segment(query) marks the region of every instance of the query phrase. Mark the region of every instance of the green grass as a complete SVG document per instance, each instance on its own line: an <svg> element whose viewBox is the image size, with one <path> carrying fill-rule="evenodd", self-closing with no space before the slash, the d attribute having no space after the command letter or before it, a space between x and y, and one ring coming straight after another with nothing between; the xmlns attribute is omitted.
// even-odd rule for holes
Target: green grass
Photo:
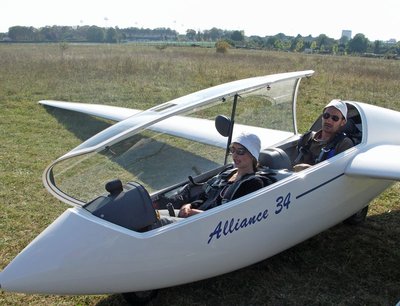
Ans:
<svg viewBox="0 0 400 306"><path fill-rule="evenodd" d="M300 131L305 131L317 116L324 105L333 98L356 100L400 110L400 61L351 57L322 56L260 51L231 50L226 54L218 54L211 48L169 47L162 50L148 46L122 45L69 45L63 53L58 45L0 44L0 269L4 268L25 246L67 208L45 191L41 181L42 172L48 164L103 127L104 123L71 113L47 109L37 104L38 99L52 99L98 103L136 108L146 108L182 95L225 82L242 78L281 72L311 69L317 71L312 78L302 81L298 100ZM199 282L162 290L152 305L345 305L393 305L400 300L400 228L400 185L395 184L372 203L367 222L357 227L339 225L265 261L225 275ZM0 305L125 305L120 295L102 296L50 296L17 294L0 292ZM75 120L80 125L83 119L93 122L90 131L77 134L62 123Z"/></svg>

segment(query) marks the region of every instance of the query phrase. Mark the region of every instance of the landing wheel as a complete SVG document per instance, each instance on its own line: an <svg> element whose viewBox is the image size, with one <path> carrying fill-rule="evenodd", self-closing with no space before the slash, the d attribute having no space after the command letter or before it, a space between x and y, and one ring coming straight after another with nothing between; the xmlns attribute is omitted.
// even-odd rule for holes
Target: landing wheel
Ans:
<svg viewBox="0 0 400 306"><path fill-rule="evenodd" d="M147 291L140 291L136 292L122 293L122 295L127 302L131 305L145 305L148 303L157 296L158 292L158 290L151 290Z"/></svg>
<svg viewBox="0 0 400 306"><path fill-rule="evenodd" d="M368 211L369 206L367 206L360 210L356 213L345 220L343 221L345 224L352 225L357 225L365 221Z"/></svg>

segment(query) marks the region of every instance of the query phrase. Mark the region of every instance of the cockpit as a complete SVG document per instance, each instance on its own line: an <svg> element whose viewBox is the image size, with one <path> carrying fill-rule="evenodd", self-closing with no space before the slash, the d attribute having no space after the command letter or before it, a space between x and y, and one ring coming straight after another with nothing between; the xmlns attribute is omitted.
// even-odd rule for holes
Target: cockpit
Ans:
<svg viewBox="0 0 400 306"><path fill-rule="evenodd" d="M291 167L297 153L296 146L300 136L297 131L296 118L296 98L299 83L304 74L280 79L268 79L256 78L254 86L245 85L241 91L229 89L224 92L223 88L214 88L176 99L135 115L114 125L86 141L51 164L44 173L44 183L48 190L59 199L71 205L83 206L95 215L136 231L147 230L148 223L157 217L153 205L158 196L179 189L191 178L196 182L203 182L228 166L228 148L233 134L243 131L251 132L259 136L262 148L259 159L260 173L273 181L278 181L292 175ZM349 127L357 142L361 140L361 119L357 110L350 102L349 107ZM129 215L140 215L146 222L137 224L128 218ZM310 129L317 130L321 121L319 117ZM137 207L129 207L128 202L142 203ZM110 214L110 202L114 211Z"/></svg>

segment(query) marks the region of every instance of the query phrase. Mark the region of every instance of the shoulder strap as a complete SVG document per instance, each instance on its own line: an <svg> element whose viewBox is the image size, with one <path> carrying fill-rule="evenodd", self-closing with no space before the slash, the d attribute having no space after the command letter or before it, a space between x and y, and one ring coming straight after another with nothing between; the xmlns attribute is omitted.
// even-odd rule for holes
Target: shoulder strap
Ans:
<svg viewBox="0 0 400 306"><path fill-rule="evenodd" d="M344 139L346 137L347 137L345 133L342 132L337 134L336 135L331 142L326 145L325 147L321 148L321 151L318 157L316 158L315 163L318 163L331 157L335 155L335 149L338 143Z"/></svg>
<svg viewBox="0 0 400 306"><path fill-rule="evenodd" d="M222 203L225 203L231 200L237 191L244 182L254 179L255 177L259 177L254 173L251 173L244 176L238 181L234 182L234 183L227 187L226 191L222 198ZM260 178L259 178L259 179L263 180Z"/></svg>
<svg viewBox="0 0 400 306"><path fill-rule="evenodd" d="M308 131L302 135L298 142L297 147L298 155L293 163L296 164L300 161L303 156L303 155L308 153L311 145L311 141L314 136L316 132L311 130Z"/></svg>
<svg viewBox="0 0 400 306"><path fill-rule="evenodd" d="M204 192L206 196L211 192L211 190L219 189L227 184L227 182L232 175L237 172L237 168L233 168L224 171L215 176L207 181L203 186Z"/></svg>

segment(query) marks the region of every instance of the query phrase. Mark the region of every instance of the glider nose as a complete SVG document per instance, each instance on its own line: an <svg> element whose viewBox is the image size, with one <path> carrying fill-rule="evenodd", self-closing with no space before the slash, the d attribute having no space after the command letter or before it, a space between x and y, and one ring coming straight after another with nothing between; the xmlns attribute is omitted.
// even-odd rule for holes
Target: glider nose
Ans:
<svg viewBox="0 0 400 306"><path fill-rule="evenodd" d="M147 248L142 246L143 240L132 239L132 235L122 234L119 227L109 225L107 226L86 210L79 208L70 208L61 215L10 262L0 274L1 290L13 292L43 294L98 294L133 291L132 283L136 281L135 276L137 266L132 261L132 254L138 249L143 250ZM136 285L141 285L142 279L138 278ZM115 252L115 249L121 250L126 247L125 251ZM137 244L131 242L139 242L140 246L136 248ZM115 277L115 275L123 275L124 277Z"/></svg>
<svg viewBox="0 0 400 306"><path fill-rule="evenodd" d="M28 293L51 293L62 290L63 277L65 278L66 274L57 273L62 266L69 263L68 256L68 245L70 229L78 226L75 221L71 226L71 220L74 215L68 210L63 214L52 224L39 235L6 266L0 274L0 280L1 290L13 292ZM68 266L70 272L73 268Z"/></svg>
<svg viewBox="0 0 400 306"><path fill-rule="evenodd" d="M40 251L38 248L40 248L41 243L38 244L32 244L28 246L12 261L0 273L0 289L4 291L26 293L39 293L38 285L48 282L45 271L46 271L46 261L41 262L39 257Z"/></svg>

